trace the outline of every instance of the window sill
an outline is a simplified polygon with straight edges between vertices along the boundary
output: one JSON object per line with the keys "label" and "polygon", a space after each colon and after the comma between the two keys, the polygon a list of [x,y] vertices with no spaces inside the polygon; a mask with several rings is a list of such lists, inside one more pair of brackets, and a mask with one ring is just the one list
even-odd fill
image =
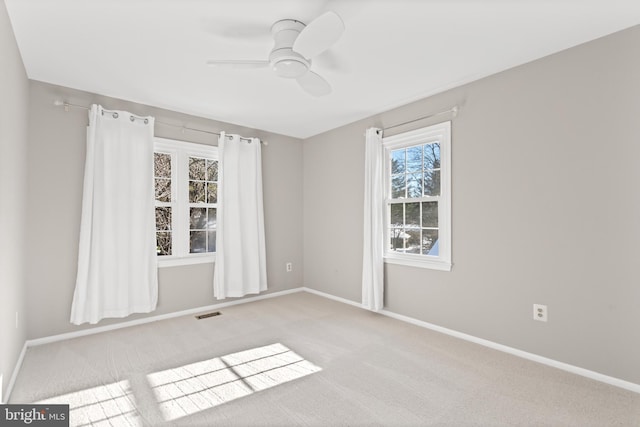
{"label": "window sill", "polygon": [[451,271],[452,267],[452,263],[441,260],[431,259],[422,259],[404,256],[403,257],[397,256],[388,256],[388,255],[383,258],[385,263],[408,266],[422,268],[437,270],[442,271]]}
{"label": "window sill", "polygon": [[158,257],[157,263],[159,268],[179,266],[199,264],[210,263],[214,263],[216,258],[215,254],[205,254],[201,255],[200,254],[196,255],[192,255],[185,257],[170,257],[168,256]]}

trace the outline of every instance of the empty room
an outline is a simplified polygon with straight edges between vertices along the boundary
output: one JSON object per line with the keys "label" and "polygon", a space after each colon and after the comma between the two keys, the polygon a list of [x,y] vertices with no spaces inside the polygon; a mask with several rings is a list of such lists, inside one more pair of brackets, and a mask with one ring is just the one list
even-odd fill
{"label": "empty room", "polygon": [[640,426],[640,109],[640,2],[628,0],[370,0],[1,0],[0,9],[0,426],[37,426]]}

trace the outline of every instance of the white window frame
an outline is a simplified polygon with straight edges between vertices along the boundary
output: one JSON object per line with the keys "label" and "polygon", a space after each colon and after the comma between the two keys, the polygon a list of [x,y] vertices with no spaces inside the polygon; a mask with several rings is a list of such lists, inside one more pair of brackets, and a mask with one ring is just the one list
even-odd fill
{"label": "white window frame", "polygon": [[[452,267],[451,258],[451,121],[448,121],[419,129],[383,138],[385,169],[384,208],[385,214],[384,261],[388,263],[446,271],[450,271]],[[415,198],[406,198],[407,202],[438,201],[438,256],[418,254],[406,254],[392,251],[389,246],[390,201],[399,199],[391,199],[391,152],[397,149],[426,144],[432,142],[440,142],[440,196],[434,196]]]}
{"label": "white window frame", "polygon": [[[201,157],[218,160],[218,150],[217,146],[212,146],[156,137],[154,141],[154,152],[171,154],[171,202],[161,204],[172,207],[172,255],[163,255],[157,257],[159,267],[165,267],[215,262],[216,257],[215,253],[189,253],[189,236],[190,222],[189,208],[193,206],[189,202],[189,192],[188,188],[189,174],[189,168],[188,161],[189,157]],[[202,203],[204,208],[209,204]]]}

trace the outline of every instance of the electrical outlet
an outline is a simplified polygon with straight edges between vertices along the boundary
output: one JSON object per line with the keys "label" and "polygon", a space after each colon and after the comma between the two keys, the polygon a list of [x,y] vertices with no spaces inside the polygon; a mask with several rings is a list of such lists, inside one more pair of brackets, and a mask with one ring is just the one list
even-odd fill
{"label": "electrical outlet", "polygon": [[546,305],[538,304],[533,304],[533,316],[534,320],[545,322],[547,322],[548,318],[548,312],[547,307]]}
{"label": "electrical outlet", "polygon": [[286,272],[292,272],[292,264],[293,263],[290,262],[286,263]]}

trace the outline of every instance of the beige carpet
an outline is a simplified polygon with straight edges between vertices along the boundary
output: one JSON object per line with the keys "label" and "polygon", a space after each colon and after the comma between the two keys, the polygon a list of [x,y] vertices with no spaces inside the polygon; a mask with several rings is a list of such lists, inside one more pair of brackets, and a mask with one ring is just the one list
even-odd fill
{"label": "beige carpet", "polygon": [[10,403],[70,403],[71,425],[158,426],[248,426],[253,425],[296,426],[472,426],[640,426],[640,395],[633,393],[307,293],[299,293],[222,309],[223,315],[202,320],[187,316],[31,348],[27,351]]}

